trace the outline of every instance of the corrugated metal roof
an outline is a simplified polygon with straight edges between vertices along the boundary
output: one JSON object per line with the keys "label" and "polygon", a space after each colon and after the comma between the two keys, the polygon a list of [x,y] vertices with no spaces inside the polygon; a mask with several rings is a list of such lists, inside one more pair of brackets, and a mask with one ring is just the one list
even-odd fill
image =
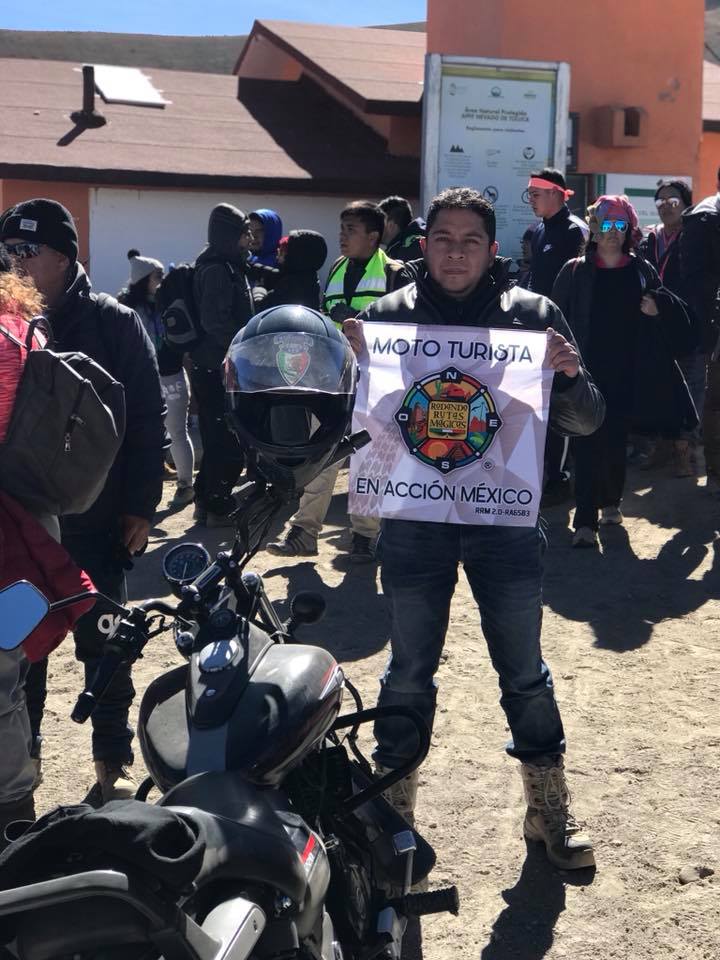
{"label": "corrugated metal roof", "polygon": [[98,96],[95,104],[109,122],[96,130],[76,128],[69,117],[82,103],[82,83],[78,65],[66,62],[0,59],[0,177],[27,177],[121,184],[192,186],[224,186],[251,189],[300,189],[329,192],[417,192],[418,160],[387,156],[385,141],[306,76],[298,82],[242,80],[235,77],[159,70],[148,71],[155,87],[171,102],[163,109],[103,103]]}

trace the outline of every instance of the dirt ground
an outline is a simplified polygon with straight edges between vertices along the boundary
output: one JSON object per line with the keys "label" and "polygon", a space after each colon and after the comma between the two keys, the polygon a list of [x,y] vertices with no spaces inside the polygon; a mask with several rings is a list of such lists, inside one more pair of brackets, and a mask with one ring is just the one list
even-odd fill
{"label": "dirt ground", "polygon": [[[629,474],[625,527],[603,531],[601,552],[571,550],[567,507],[547,511],[550,545],[546,558],[543,652],[553,670],[568,741],[567,767],[577,815],[588,824],[597,848],[598,871],[569,874],[550,867],[540,850],[522,840],[522,793],[516,763],[503,754],[507,731],[498,702],[498,690],[467,584],[462,579],[455,597],[444,662],[439,673],[439,708],[431,752],[422,773],[417,825],[438,852],[434,884],[457,883],[461,897],[461,915],[426,918],[420,934],[406,942],[408,959],[557,960],[718,960],[720,956],[720,560],[720,508],[694,480],[677,480],[662,470],[646,475],[633,468]],[[299,589],[318,589],[328,600],[327,616],[317,627],[305,629],[301,639],[329,647],[372,706],[388,640],[388,620],[375,568],[349,568],[338,549],[348,542],[344,524],[345,497],[336,494],[317,562],[285,561],[262,552],[253,564],[278,601]],[[52,656],[49,706],[45,723],[44,783],[38,792],[39,809],[80,798],[92,782],[89,727],[75,727],[67,717],[82,683],[70,640]],[[159,571],[162,552],[180,538],[203,539],[212,552],[221,539],[193,526],[190,507],[180,513],[161,512],[147,553],[129,579],[132,600],[166,593]],[[139,695],[159,672],[180,661],[168,636],[157,638],[133,673]],[[714,874],[683,886],[678,874],[685,867],[709,868]]]}

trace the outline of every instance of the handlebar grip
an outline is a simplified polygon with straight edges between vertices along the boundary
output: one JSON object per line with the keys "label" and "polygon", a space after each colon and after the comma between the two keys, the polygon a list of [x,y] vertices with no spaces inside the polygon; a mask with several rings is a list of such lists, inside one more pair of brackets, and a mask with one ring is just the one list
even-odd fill
{"label": "handlebar grip", "polygon": [[437,890],[415,894],[410,894],[393,902],[393,905],[397,904],[406,915],[418,917],[436,913],[447,912],[457,916],[459,909],[459,895],[455,885]]}
{"label": "handlebar grip", "polygon": [[109,651],[101,658],[95,674],[86,688],[80,695],[71,714],[71,718],[75,723],[83,724],[93,712],[109,686],[117,670],[121,664],[127,662],[127,658],[114,651]]}

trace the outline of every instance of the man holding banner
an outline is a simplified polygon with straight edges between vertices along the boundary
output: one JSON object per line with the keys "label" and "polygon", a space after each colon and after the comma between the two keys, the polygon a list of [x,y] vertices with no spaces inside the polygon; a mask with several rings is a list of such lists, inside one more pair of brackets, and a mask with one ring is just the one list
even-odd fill
{"label": "man holding banner", "polygon": [[[545,544],[537,522],[542,483],[542,460],[548,422],[563,435],[589,435],[603,422],[604,401],[584,368],[562,314],[548,298],[509,285],[507,261],[497,259],[494,209],[478,192],[465,188],[443,191],[429,206],[423,264],[415,272],[415,282],[381,299],[343,326],[363,369],[356,407],[356,428],[367,428],[374,440],[351,459],[350,513],[384,517],[381,538],[382,583],[392,611],[391,658],[381,682],[379,706],[403,705],[415,708],[432,728],[436,701],[436,672],[445,639],[458,564],[462,562],[480,612],[482,627],[501,687],[501,702],[512,734],[507,753],[520,760],[528,806],[524,827],[527,838],[543,842],[550,860],[565,870],[594,865],[593,845],[571,816],[563,762],[565,741],[551,676],[540,650],[542,552]],[[413,726],[406,720],[386,717],[375,724],[375,760],[380,770],[395,769],[414,754],[417,741]],[[391,802],[412,820],[417,789],[417,772],[392,788]]]}

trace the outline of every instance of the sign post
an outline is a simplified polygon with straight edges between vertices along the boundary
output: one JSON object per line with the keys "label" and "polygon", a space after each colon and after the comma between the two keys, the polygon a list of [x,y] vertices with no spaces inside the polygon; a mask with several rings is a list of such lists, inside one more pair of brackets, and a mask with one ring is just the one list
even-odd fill
{"label": "sign post", "polygon": [[549,166],[564,170],[567,156],[570,68],[568,63],[500,60],[427,54],[426,63],[422,166],[422,205],[425,210],[433,196],[444,188],[468,186],[480,191],[495,207],[501,255],[516,257],[520,255],[522,234],[535,219],[528,202],[527,183],[531,170]]}

